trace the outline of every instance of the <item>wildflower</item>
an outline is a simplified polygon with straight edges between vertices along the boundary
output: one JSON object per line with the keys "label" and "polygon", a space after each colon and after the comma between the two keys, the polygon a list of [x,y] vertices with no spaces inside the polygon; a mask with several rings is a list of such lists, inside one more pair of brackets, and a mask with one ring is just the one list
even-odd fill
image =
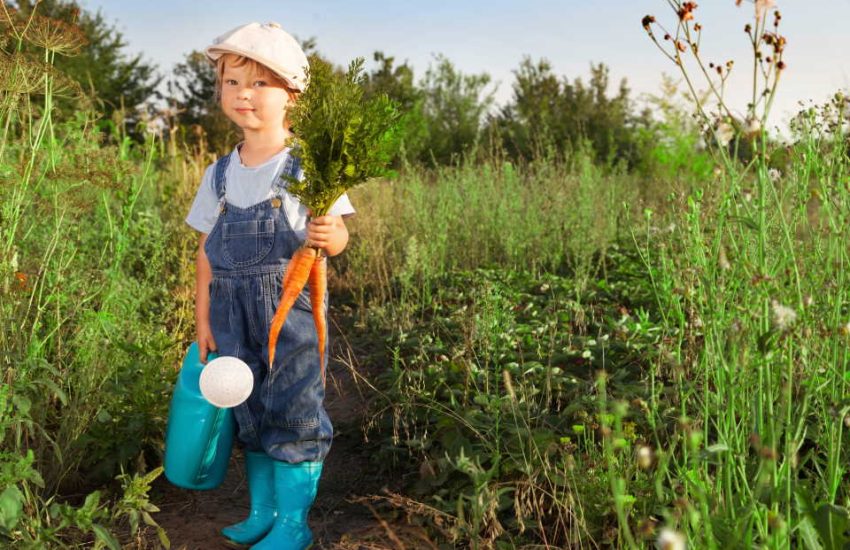
{"label": "wildflower", "polygon": [[651,448],[647,446],[641,446],[637,452],[637,463],[639,467],[643,469],[647,469],[651,467],[653,460],[653,452]]}
{"label": "wildflower", "polygon": [[697,8],[697,4],[694,2],[684,2],[681,7],[678,11],[678,15],[681,22],[689,21],[694,19],[693,11]]}
{"label": "wildflower", "polygon": [[840,334],[844,336],[850,336],[850,321],[848,321],[848,322],[842,325],[839,329]]}
{"label": "wildflower", "polygon": [[772,322],[775,328],[781,332],[787,331],[796,320],[797,316],[796,312],[793,309],[781,304],[774,299],[771,303],[772,317]]}
{"label": "wildflower", "polygon": [[665,527],[661,531],[657,540],[656,545],[659,550],[685,550],[686,544],[685,537],[681,533]]}
{"label": "wildflower", "polygon": [[781,179],[782,175],[781,171],[775,168],[770,168],[772,169],[769,169],[767,174],[770,181],[774,183],[778,182]]}

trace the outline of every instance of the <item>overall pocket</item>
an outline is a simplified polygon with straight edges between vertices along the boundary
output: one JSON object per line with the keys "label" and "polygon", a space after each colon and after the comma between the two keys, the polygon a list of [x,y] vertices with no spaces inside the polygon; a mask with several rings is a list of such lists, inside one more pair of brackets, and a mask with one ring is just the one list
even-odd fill
{"label": "overall pocket", "polygon": [[222,226],[222,239],[225,258],[237,267],[245,267],[258,263],[264,259],[272,249],[275,238],[274,219],[262,219],[233,222],[225,222]]}

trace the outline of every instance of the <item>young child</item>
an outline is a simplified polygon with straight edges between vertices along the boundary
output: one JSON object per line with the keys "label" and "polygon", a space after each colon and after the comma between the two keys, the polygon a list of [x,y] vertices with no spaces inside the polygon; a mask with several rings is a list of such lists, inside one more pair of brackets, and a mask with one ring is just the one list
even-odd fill
{"label": "young child", "polygon": [[251,548],[283,550],[308,548],[313,541],[306,517],[315,497],[322,466],[332,441],[332,424],[323,406],[324,388],[320,374],[318,343],[307,288],[289,313],[277,344],[274,365],[268,365],[270,322],[279,303],[285,266],[295,251],[306,242],[332,256],[339,254],[347,245],[348,233],[343,218],[355,213],[346,195],[340,198],[328,215],[308,220],[308,209],[286,191],[282,174],[303,178],[298,162],[286,144],[291,134],[286,112],[306,86],[307,58],[297,42],[276,23],[247,23],[219,37],[204,52],[216,66],[221,109],[243,131],[244,138],[232,152],[207,168],[186,222],[201,233],[197,256],[196,329],[202,362],[206,363],[209,350],[244,360],[254,373],[254,390],[247,401],[234,409],[238,441],[244,449],[251,506],[246,520],[223,529],[221,534],[237,544],[256,544]]}

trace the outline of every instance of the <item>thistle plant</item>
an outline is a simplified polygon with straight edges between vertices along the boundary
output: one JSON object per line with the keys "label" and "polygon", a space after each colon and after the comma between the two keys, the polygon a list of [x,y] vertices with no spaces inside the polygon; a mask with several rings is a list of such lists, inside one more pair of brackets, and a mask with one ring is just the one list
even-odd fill
{"label": "thistle plant", "polygon": [[[785,68],[786,38],[780,34],[781,15],[773,0],[754,0],[750,20],[742,27],[752,50],[752,93],[744,109],[733,108],[727,94],[736,61],[710,62],[701,47],[704,32],[696,2],[666,1],[675,23],[667,26],[651,14],[641,21],[652,43],[677,67],[686,84],[711,149],[721,167],[711,185],[692,188],[681,216],[682,240],[660,244],[648,239],[638,244],[671,340],[678,343],[677,361],[685,365],[688,375],[673,382],[679,411],[700,426],[706,443],[675,451],[666,432],[655,428],[658,448],[666,450],[668,460],[657,474],[659,496],[674,510],[681,499],[700,512],[687,519],[667,514],[667,527],[682,532],[694,547],[723,548],[735,544],[772,548],[838,548],[850,542],[842,527],[850,517],[850,496],[841,484],[846,479],[847,375],[850,370],[846,343],[837,338],[846,319],[848,250],[846,246],[850,200],[845,114],[846,101],[837,96],[823,118],[807,113],[796,119],[795,142],[778,148],[765,129]],[[665,426],[665,412],[655,407],[649,413],[651,426]],[[664,398],[653,369],[653,403]],[[739,145],[752,145],[752,157],[740,162]],[[708,91],[707,101],[697,91],[704,86]]]}
{"label": "thistle plant", "polygon": [[[734,60],[715,62],[706,60],[701,47],[704,26],[696,18],[697,3],[666,0],[676,17],[675,26],[670,31],[652,15],[645,16],[641,22],[649,37],[665,56],[678,67],[692,97],[705,127],[711,131],[717,143],[725,147],[737,134],[752,137],[759,136],[767,121],[777,90],[781,75],[786,68],[784,56],[787,39],[778,32],[782,16],[777,9],[770,20],[768,12],[775,4],[774,0],[754,0],[754,21],[746,23],[744,30],[753,50],[752,98],[746,107],[744,117],[736,116],[734,111],[728,104],[726,93],[729,80],[735,66]],[[698,93],[697,81],[688,67],[689,59],[693,63],[708,89],[714,108],[705,103],[703,94]],[[741,7],[743,0],[736,0],[736,5]]]}

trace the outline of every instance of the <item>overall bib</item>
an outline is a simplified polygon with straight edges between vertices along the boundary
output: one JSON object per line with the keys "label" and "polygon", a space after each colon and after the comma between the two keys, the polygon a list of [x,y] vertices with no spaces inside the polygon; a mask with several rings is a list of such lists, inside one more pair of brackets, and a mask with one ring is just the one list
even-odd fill
{"label": "overall bib", "polygon": [[[221,212],[206,240],[204,248],[214,275],[210,284],[210,325],[220,355],[237,357],[249,364],[254,376],[254,388],[248,400],[234,409],[238,439],[247,451],[264,452],[276,460],[292,463],[324,460],[331,446],[333,429],[323,404],[324,388],[320,373],[318,341],[307,287],[303,290],[289,313],[278,339],[273,369],[268,366],[270,322],[280,301],[283,274],[289,260],[302,243],[288,222],[282,200],[283,180],[276,175],[273,187],[274,197],[247,208],[239,208],[225,201],[226,171],[232,155],[227,155],[216,161],[214,182]],[[298,159],[288,154],[282,172],[294,177],[299,171]],[[328,293],[324,300],[327,315]],[[325,346],[325,364],[329,354]]]}

